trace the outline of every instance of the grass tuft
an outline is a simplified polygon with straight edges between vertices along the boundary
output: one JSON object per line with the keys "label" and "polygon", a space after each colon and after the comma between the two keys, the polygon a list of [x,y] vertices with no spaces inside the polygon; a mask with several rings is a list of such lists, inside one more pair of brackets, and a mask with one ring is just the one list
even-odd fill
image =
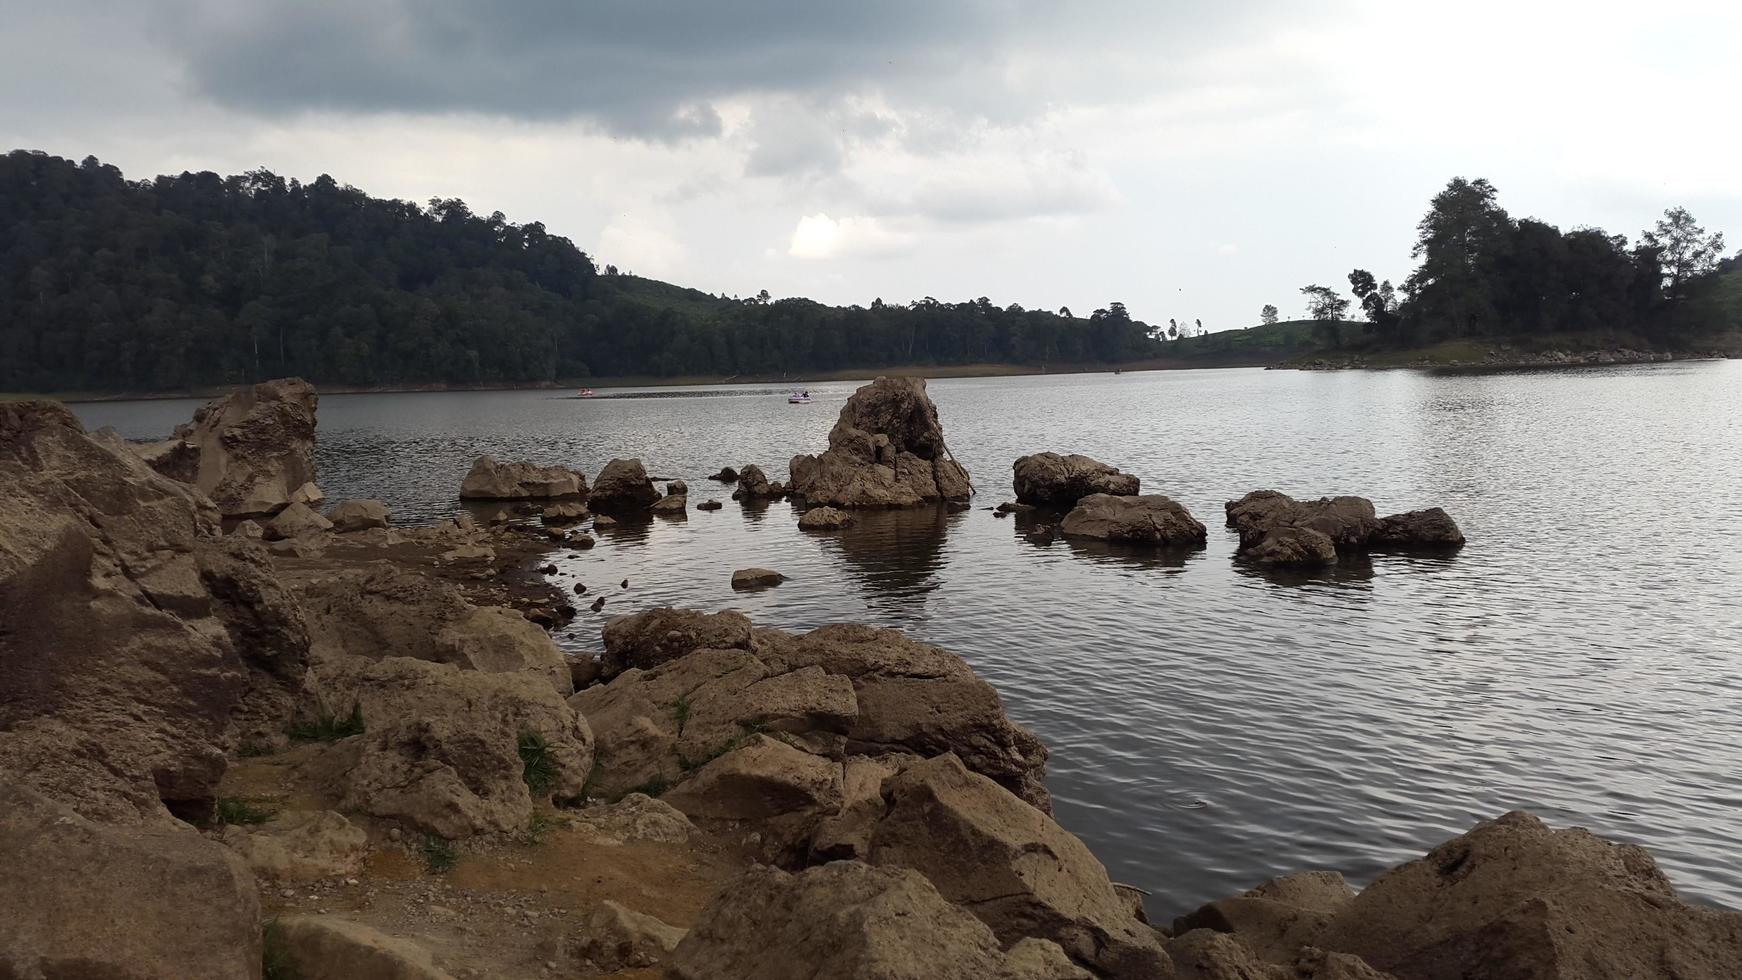
{"label": "grass tuft", "polygon": [[523,838],[524,842],[532,846],[541,845],[549,832],[559,826],[559,821],[550,815],[535,812],[529,819]]}
{"label": "grass tuft", "polygon": [[460,852],[454,843],[436,835],[426,835],[420,849],[429,870],[434,873],[445,873],[453,869],[457,864]]}
{"label": "grass tuft", "polygon": [[293,740],[305,742],[324,741],[334,741],[363,733],[364,727],[360,704],[354,705],[349,715],[341,718],[322,709],[312,722],[305,722],[294,725],[286,732]]}
{"label": "grass tuft", "polygon": [[262,930],[262,980],[301,980],[301,976],[290,953],[282,928],[276,919],[265,921]]}
{"label": "grass tuft", "polygon": [[535,732],[523,732],[518,738],[518,752],[523,764],[523,778],[534,797],[541,798],[548,796],[555,784],[557,775],[556,764],[550,753],[550,746],[543,736]]}
{"label": "grass tuft", "polygon": [[677,699],[673,706],[673,713],[677,728],[677,735],[681,738],[685,726],[690,715],[691,705],[686,695]]}
{"label": "grass tuft", "polygon": [[224,797],[216,801],[215,813],[218,823],[228,825],[253,825],[265,823],[275,815],[272,811],[260,808],[243,799]]}

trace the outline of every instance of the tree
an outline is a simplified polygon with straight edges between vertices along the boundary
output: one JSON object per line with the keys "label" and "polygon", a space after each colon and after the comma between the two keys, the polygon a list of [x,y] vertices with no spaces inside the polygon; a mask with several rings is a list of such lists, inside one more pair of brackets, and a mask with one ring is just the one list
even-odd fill
{"label": "tree", "polygon": [[1683,206],[1665,210],[1664,218],[1656,222],[1655,230],[1643,233],[1642,237],[1646,245],[1657,250],[1660,264],[1663,290],[1672,298],[1679,297],[1690,280],[1715,270],[1724,253],[1725,243],[1723,233],[1707,233]]}
{"label": "tree", "polygon": [[1389,338],[1395,333],[1398,320],[1395,310],[1395,292],[1388,280],[1382,285],[1375,283],[1375,278],[1368,270],[1356,269],[1349,274],[1351,289],[1369,323],[1368,332]]}
{"label": "tree", "polygon": [[1455,177],[1432,201],[1429,210],[1418,224],[1418,236],[1411,255],[1422,261],[1404,285],[1415,301],[1417,315],[1449,336],[1464,336],[1497,330],[1490,279],[1495,261],[1512,228],[1510,217],[1496,204],[1497,189],[1485,179],[1470,180]]}
{"label": "tree", "polygon": [[1341,297],[1331,288],[1313,284],[1301,288],[1300,292],[1307,297],[1308,311],[1310,317],[1315,320],[1326,321],[1340,320],[1349,308],[1350,300]]}
{"label": "tree", "polygon": [[1274,304],[1265,304],[1261,310],[1261,322],[1266,325],[1272,325],[1277,323],[1279,319],[1279,310]]}

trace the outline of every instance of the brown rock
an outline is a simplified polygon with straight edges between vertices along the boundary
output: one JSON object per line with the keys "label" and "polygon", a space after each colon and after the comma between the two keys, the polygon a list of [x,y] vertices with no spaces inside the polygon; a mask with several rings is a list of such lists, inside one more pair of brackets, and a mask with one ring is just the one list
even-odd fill
{"label": "brown rock", "polygon": [[687,496],[687,484],[681,480],[673,480],[668,482],[666,490],[667,496]]}
{"label": "brown rock", "polygon": [[733,571],[730,584],[734,590],[749,590],[771,587],[787,580],[783,574],[766,568],[752,567]]}
{"label": "brown rock", "polygon": [[722,509],[723,505],[719,500],[706,500],[697,505],[697,510],[712,511]]}
{"label": "brown rock", "polygon": [[654,503],[650,509],[654,514],[668,516],[681,516],[687,512],[687,498],[681,495],[663,497]]}
{"label": "brown rock", "polygon": [[258,976],[261,962],[260,904],[253,879],[236,855],[182,825],[126,828],[94,824],[41,794],[16,784],[0,783],[0,940],[0,976],[22,978],[138,978],[142,980],[222,980]]}
{"label": "brown rock", "polygon": [[1063,456],[1048,451],[1021,457],[1013,464],[1014,486],[1018,502],[1062,510],[1073,508],[1081,498],[1095,494],[1106,494],[1116,496],[1133,496],[1139,493],[1139,479],[1085,455],[1073,454]]}
{"label": "brown rock", "polygon": [[684,936],[685,930],[672,926],[653,916],[631,910],[614,901],[606,900],[598,905],[588,916],[580,929],[566,944],[573,954],[589,962],[597,969],[606,973],[655,966],[665,959]]}
{"label": "brown rock", "polygon": [[334,811],[293,811],[281,814],[255,828],[228,826],[223,833],[223,843],[239,854],[256,876],[283,881],[308,881],[327,877],[353,875],[360,872],[367,847],[367,834]]}
{"label": "brown rock", "polygon": [[341,718],[357,705],[365,724],[355,766],[349,770],[342,803],[372,815],[405,820],[421,829],[451,839],[483,832],[511,832],[525,827],[534,803],[520,752],[524,739],[537,738],[546,771],[539,798],[580,799],[593,761],[593,737],[586,720],[564,704],[544,678],[524,673],[488,674],[396,656],[373,664],[349,657],[349,664],[322,665],[322,696],[326,709]]}
{"label": "brown rock", "polygon": [[260,524],[250,518],[237,523],[230,533],[239,537],[251,540],[264,540],[264,529]]}
{"label": "brown rock", "polygon": [[988,925],[1003,944],[1031,936],[1055,941],[1075,961],[1103,974],[1121,977],[1168,977],[1172,971],[1154,933],[1136,920],[1089,849],[1042,813],[983,776],[969,772],[954,755],[914,763],[883,784],[887,809],[870,842],[871,864],[911,868],[923,874],[946,899],[963,906]]}
{"label": "brown rock", "polygon": [[819,456],[799,455],[789,463],[791,490],[811,504],[841,507],[905,507],[931,502],[966,502],[972,491],[966,470],[952,459],[945,444],[935,405],[929,400],[923,378],[878,378],[850,396],[829,436],[829,448]]}
{"label": "brown rock", "polygon": [[390,526],[391,513],[380,500],[344,500],[333,506],[326,515],[334,529],[342,533]]}
{"label": "brown rock", "polygon": [[802,530],[823,531],[839,530],[853,525],[854,519],[849,513],[833,507],[822,506],[806,510],[798,521],[798,525]]}
{"label": "brown rock", "polygon": [[[197,454],[199,467],[193,484],[213,500],[225,517],[260,516],[274,514],[297,498],[298,491],[315,480],[314,454],[318,400],[314,387],[301,379],[289,378],[263,382],[211,401],[195,412],[192,422],[178,427],[175,437]],[[171,474],[186,474],[186,462],[171,453],[154,456]],[[306,490],[302,502],[309,503]]]}
{"label": "brown rock", "polygon": [[1734,977],[1742,956],[1742,914],[1685,904],[1645,851],[1633,845],[1611,843],[1580,829],[1552,830],[1530,814],[1514,812],[1490,821],[1381,876],[1335,916],[1320,945],[1327,950],[1350,953],[1405,980],[1459,980],[1470,977],[1539,980],[1714,980]]}
{"label": "brown rock", "polygon": [[614,618],[603,629],[604,654],[601,661],[602,675],[607,680],[632,667],[647,668],[657,666],[702,648],[747,650],[751,647],[752,629],[750,620],[742,614],[730,611],[711,614],[660,606],[642,613]]}
{"label": "brown rock", "polygon": [[273,541],[294,539],[304,535],[317,534],[330,530],[334,527],[333,523],[308,506],[300,502],[294,502],[284,508],[263,527],[265,540]]}
{"label": "brown rock", "polygon": [[592,509],[600,512],[623,513],[645,511],[659,499],[660,495],[639,459],[613,459],[606,464],[596,480],[590,500]]}
{"label": "brown rock", "polygon": [[785,495],[785,488],[779,484],[770,482],[758,465],[752,464],[746,466],[738,473],[737,486],[732,495],[733,499],[751,501],[777,499]]}
{"label": "brown rock", "polygon": [[549,504],[541,510],[541,520],[546,525],[561,525],[577,523],[585,519],[589,513],[587,504],[575,501],[569,501]]}
{"label": "brown rock", "polygon": [[731,467],[724,467],[715,474],[711,475],[708,479],[719,482],[726,483],[735,483],[739,478],[738,472]]}
{"label": "brown rock", "polygon": [[665,802],[641,793],[631,792],[615,803],[591,805],[573,812],[572,819],[576,826],[606,838],[621,841],[647,840],[668,843],[684,843],[697,829],[683,813]]}
{"label": "brown rock", "polygon": [[459,495],[463,499],[494,500],[528,500],[573,497],[586,498],[589,491],[585,475],[576,470],[558,466],[545,467],[525,462],[499,462],[489,454],[476,459],[463,481]]}
{"label": "brown rock", "polygon": [[1065,536],[1162,547],[1203,547],[1207,540],[1207,531],[1184,506],[1163,495],[1121,496],[1094,493],[1079,500],[1059,526]]}
{"label": "brown rock", "polygon": [[1371,542],[1374,547],[1393,548],[1457,548],[1465,544],[1465,537],[1454,520],[1443,509],[1435,507],[1381,518],[1381,525]]}
{"label": "brown rock", "polygon": [[1336,547],[1329,536],[1311,528],[1283,525],[1256,532],[1252,544],[1241,551],[1245,557],[1260,564],[1282,566],[1320,566],[1334,564],[1338,555]]}
{"label": "brown rock", "polygon": [[[666,968],[673,980],[816,980],[820,978],[859,978],[863,980],[978,980],[1040,980],[1050,974],[1033,972],[1046,953],[1031,946],[1012,951],[1010,968],[997,940],[984,924],[943,898],[922,875],[900,868],[872,868],[858,862],[839,861],[792,875],[768,866],[756,865],[721,890],[673,952]],[[1073,974],[1052,974],[1063,980]]]}
{"label": "brown rock", "polygon": [[663,800],[692,818],[739,820],[764,819],[788,814],[837,811],[842,803],[841,767],[766,735],[752,735],[741,745],[704,764],[686,780],[663,796]]}
{"label": "brown rock", "polygon": [[275,919],[271,939],[298,980],[453,980],[452,976],[438,967],[426,950],[411,940],[390,936],[370,926],[329,915],[292,915]]}

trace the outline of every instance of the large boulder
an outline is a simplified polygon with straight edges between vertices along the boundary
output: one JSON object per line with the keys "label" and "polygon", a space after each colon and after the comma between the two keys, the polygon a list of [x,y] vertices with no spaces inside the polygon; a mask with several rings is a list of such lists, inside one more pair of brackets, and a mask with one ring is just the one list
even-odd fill
{"label": "large boulder", "polygon": [[1120,496],[1098,493],[1082,497],[1061,522],[1060,529],[1065,536],[1120,543],[1175,548],[1196,548],[1206,545],[1207,532],[1203,524],[1196,520],[1183,505],[1163,495]]}
{"label": "large boulder", "polygon": [[459,495],[463,499],[496,500],[542,500],[556,498],[587,498],[589,491],[587,479],[582,472],[561,466],[540,466],[524,461],[500,462],[490,455],[483,455],[476,459],[463,480]]}
{"label": "large boulder", "polygon": [[604,513],[624,513],[648,510],[661,496],[639,459],[614,459],[607,463],[596,480],[589,500],[593,510]]}
{"label": "large boulder", "polygon": [[665,801],[694,819],[758,820],[794,813],[839,811],[842,802],[841,769],[840,765],[765,735],[758,734],[748,737],[743,744],[702,765],[690,778],[664,796]]}
{"label": "large boulder", "polygon": [[606,900],[589,913],[579,930],[564,941],[564,946],[576,957],[607,973],[654,966],[663,961],[683,938],[685,931],[650,915],[634,911],[614,901]]}
{"label": "large boulder", "polygon": [[561,650],[545,631],[508,607],[471,605],[455,585],[436,578],[390,565],[366,571],[346,573],[308,585],[301,590],[300,599],[315,642],[327,650],[371,660],[389,657],[408,657],[489,672],[533,672],[547,679],[560,695],[572,692],[571,670]]}
{"label": "large boulder", "polygon": [[298,498],[306,503],[320,498],[314,487],[317,396],[313,386],[299,378],[287,378],[263,382],[211,401],[196,412],[191,422],[178,427],[174,438],[188,448],[171,451],[161,447],[150,457],[170,475],[186,475],[189,452],[199,457],[193,484],[213,500],[226,518],[273,514]]}
{"label": "large boulder", "polygon": [[1196,930],[1238,934],[1243,945],[1257,956],[1272,963],[1292,963],[1302,947],[1316,944],[1332,917],[1350,903],[1356,893],[1336,872],[1308,872],[1271,880],[1236,897],[1214,901],[1174,920],[1172,932],[1177,936]]}
{"label": "large boulder", "polygon": [[399,656],[372,663],[355,658],[321,668],[320,693],[323,710],[342,718],[355,710],[364,721],[355,764],[348,770],[342,804],[375,816],[400,819],[422,830],[452,839],[479,833],[517,831],[525,827],[535,799],[582,798],[594,757],[593,738],[586,719],[565,704],[544,678],[528,673],[483,673]]}
{"label": "large boulder", "polygon": [[1490,821],[1381,876],[1338,912],[1316,944],[1328,950],[1350,953],[1404,980],[1455,980],[1476,977],[1540,980],[1714,980],[1735,977],[1742,960],[1742,914],[1684,903],[1647,853],[1637,846],[1608,842],[1582,829],[1552,830],[1530,814],[1514,812]]}
{"label": "large boulder", "polygon": [[437,966],[429,952],[412,940],[388,935],[371,926],[332,915],[292,915],[275,919],[269,939],[278,958],[288,968],[285,972],[299,980],[453,980],[451,975]]}
{"label": "large boulder", "polygon": [[1078,454],[1062,455],[1049,452],[1020,457],[1013,465],[1015,493],[1019,502],[1062,510],[1072,508],[1081,498],[1094,494],[1106,494],[1116,496],[1132,496],[1139,493],[1140,482],[1138,478],[1085,455]]}
{"label": "large boulder", "polygon": [[778,499],[785,496],[788,488],[778,483],[770,481],[762,469],[754,464],[749,464],[739,471],[736,488],[731,495],[733,499],[749,502]]}
{"label": "large boulder", "polygon": [[658,607],[647,611],[611,619],[602,630],[604,652],[601,662],[601,677],[607,680],[631,668],[651,668],[678,658],[698,649],[749,649],[752,641],[752,623],[743,614],[731,611],[710,614],[684,609]]}
{"label": "large boulder", "polygon": [[238,853],[256,876],[284,881],[306,881],[329,877],[353,875],[361,870],[367,846],[367,835],[362,829],[353,825],[341,814],[325,810],[298,810],[281,814],[258,827],[226,826],[222,837],[224,844]]}
{"label": "large boulder", "polygon": [[874,865],[911,868],[923,874],[946,899],[964,907],[988,925],[1003,944],[1034,936],[1054,941],[1076,961],[1104,975],[1119,977],[1167,977],[1172,973],[1155,933],[1137,919],[1127,902],[1118,895],[1103,866],[1078,838],[986,777],[968,771],[954,755],[947,755],[910,765],[882,785],[887,810],[873,832],[868,860]]}
{"label": "large boulder", "polygon": [[1456,523],[1443,509],[1436,507],[1381,518],[1381,525],[1372,538],[1372,546],[1384,548],[1456,548],[1465,544],[1465,537]]}
{"label": "large boulder", "polygon": [[235,854],[184,826],[122,827],[98,825],[28,788],[0,781],[0,947],[0,978],[127,978],[131,980],[222,980],[258,976],[261,962],[260,902],[253,878]]}
{"label": "large boulder", "polygon": [[819,456],[796,455],[789,464],[791,492],[803,496],[809,504],[852,508],[903,507],[935,502],[964,503],[972,493],[967,471],[954,461],[945,444],[935,405],[927,395],[923,378],[879,378],[857,390],[846,403],[829,435],[829,448]]}
{"label": "large boulder", "polygon": [[206,496],[151,469],[128,449],[91,439],[65,407],[49,402],[13,402],[0,405],[0,592],[0,678],[0,778],[32,786],[89,818],[119,822],[168,822],[163,803],[189,818],[207,813],[253,691],[259,690],[258,709],[268,713],[299,685],[306,665],[307,637],[298,611],[267,569],[267,560],[252,541],[219,536],[218,512]]}
{"label": "large boulder", "polygon": [[341,533],[388,527],[391,519],[391,512],[381,501],[369,499],[343,501],[330,508],[326,516],[335,530]]}
{"label": "large boulder", "polygon": [[311,534],[318,534],[332,529],[334,524],[315,510],[302,502],[292,502],[264,525],[264,538],[269,541],[290,540]]}
{"label": "large boulder", "polygon": [[677,980],[814,980],[818,978],[857,978],[861,980],[1044,980],[1087,980],[1087,974],[1071,968],[1056,948],[1035,939],[1019,943],[1006,954],[989,928],[958,906],[950,903],[920,874],[900,868],[873,868],[858,862],[840,861],[792,874],[767,866],[753,866],[716,895],[667,960],[667,975]]}
{"label": "large boulder", "polygon": [[1329,536],[1312,528],[1284,525],[1270,528],[1256,536],[1255,542],[1241,551],[1245,558],[1262,565],[1301,567],[1334,565],[1339,555],[1335,544]]}

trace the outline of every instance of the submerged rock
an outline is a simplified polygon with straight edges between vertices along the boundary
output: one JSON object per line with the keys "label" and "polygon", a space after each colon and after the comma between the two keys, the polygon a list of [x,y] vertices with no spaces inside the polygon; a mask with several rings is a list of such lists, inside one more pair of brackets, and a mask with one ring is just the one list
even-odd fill
{"label": "submerged rock", "polygon": [[1095,494],[1130,496],[1138,494],[1140,483],[1138,478],[1085,455],[1073,454],[1061,456],[1050,451],[1018,458],[1014,464],[1014,488],[1018,502],[1032,505],[1064,510],[1073,507],[1081,498]]}
{"label": "submerged rock", "polygon": [[682,495],[668,495],[655,502],[650,509],[653,514],[668,516],[681,516],[687,512],[687,498]]}
{"label": "submerged rock", "polygon": [[791,492],[803,496],[809,504],[842,507],[904,507],[933,502],[966,503],[972,491],[967,472],[949,455],[935,406],[926,394],[925,380],[915,378],[878,378],[850,396],[829,436],[829,448],[819,456],[796,455],[789,464]]}
{"label": "submerged rock", "polygon": [[1454,548],[1465,544],[1464,535],[1453,519],[1441,508],[1435,507],[1381,518],[1381,526],[1372,539],[1373,546],[1385,548],[1441,547]]}
{"label": "submerged rock", "polygon": [[1093,494],[1082,498],[1060,523],[1060,529],[1065,536],[1162,547],[1203,547],[1207,541],[1207,531],[1183,505],[1163,495],[1121,496]]}
{"label": "submerged rock", "polygon": [[463,499],[490,500],[529,500],[570,497],[586,498],[589,490],[585,475],[577,470],[558,466],[540,466],[524,461],[500,462],[490,455],[482,455],[475,460],[463,481],[459,496]]}
{"label": "submerged rock", "polygon": [[739,478],[738,472],[728,465],[716,473],[707,478],[711,480],[724,483],[731,483],[736,482]]}
{"label": "submerged rock", "polygon": [[541,510],[541,522],[547,525],[563,525],[577,523],[585,519],[589,514],[589,509],[585,503],[574,501],[551,503]]}
{"label": "submerged rock", "polygon": [[850,513],[833,507],[824,506],[809,509],[802,514],[797,524],[802,530],[824,531],[839,530],[854,525],[854,519]]}
{"label": "submerged rock", "polygon": [[296,377],[263,382],[211,401],[196,411],[192,421],[176,428],[175,438],[182,446],[173,451],[157,450],[150,460],[173,478],[186,477],[190,455],[198,458],[193,484],[211,498],[225,517],[270,516],[298,498],[305,504],[319,501],[319,490],[311,488],[316,476],[314,457],[318,398],[313,385]]}
{"label": "submerged rock", "polygon": [[697,510],[710,511],[722,509],[723,505],[719,500],[706,500],[697,505]]}
{"label": "submerged rock", "polygon": [[751,567],[735,570],[731,576],[731,585],[734,590],[749,590],[771,587],[786,581],[786,575],[766,568]]}
{"label": "submerged rock", "polygon": [[594,485],[590,499],[593,511],[622,513],[645,511],[660,499],[660,495],[639,459],[614,459],[608,462],[599,475]]}

